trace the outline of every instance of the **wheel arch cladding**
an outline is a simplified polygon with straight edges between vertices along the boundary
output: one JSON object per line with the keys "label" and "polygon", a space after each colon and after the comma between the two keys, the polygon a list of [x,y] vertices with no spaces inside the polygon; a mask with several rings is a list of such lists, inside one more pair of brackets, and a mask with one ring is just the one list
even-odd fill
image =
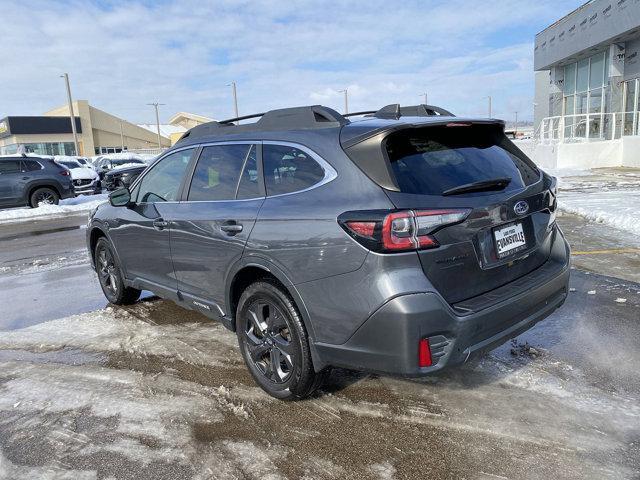
{"label": "wheel arch cladding", "polygon": [[100,238],[108,238],[106,234],[98,227],[94,227],[90,233],[90,243],[89,241],[90,249],[91,261],[95,268],[95,250],[97,243]]}

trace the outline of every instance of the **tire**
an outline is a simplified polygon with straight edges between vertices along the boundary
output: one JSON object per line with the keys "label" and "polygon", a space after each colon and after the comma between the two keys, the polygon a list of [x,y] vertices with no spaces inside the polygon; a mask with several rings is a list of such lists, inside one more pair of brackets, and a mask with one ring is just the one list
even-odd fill
{"label": "tire", "polygon": [[241,295],[236,314],[236,331],[241,351],[246,364],[255,381],[265,392],[276,398],[286,400],[298,400],[309,396],[320,386],[324,375],[314,371],[310,350],[308,336],[299,312],[290,295],[275,282],[263,280],[249,286]]}
{"label": "tire", "polygon": [[50,188],[46,187],[41,187],[34,190],[29,199],[29,204],[31,208],[35,208],[43,204],[53,204],[57,205],[59,202],[59,197],[58,193],[54,190]]}
{"label": "tire", "polygon": [[140,290],[125,286],[122,272],[116,260],[112,245],[105,237],[99,239],[96,245],[94,253],[97,274],[100,285],[105,296],[110,303],[118,305],[128,305],[136,302],[140,296],[141,292]]}

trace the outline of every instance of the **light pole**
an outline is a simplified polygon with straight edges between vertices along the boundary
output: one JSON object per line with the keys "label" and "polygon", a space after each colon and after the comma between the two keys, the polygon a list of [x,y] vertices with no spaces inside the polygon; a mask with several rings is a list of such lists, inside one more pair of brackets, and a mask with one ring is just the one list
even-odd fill
{"label": "light pole", "polygon": [[121,150],[124,151],[124,138],[122,121],[119,122],[121,141]]}
{"label": "light pole", "polygon": [[[237,95],[236,82],[232,80],[231,84],[226,85],[232,87],[232,92],[234,105],[235,117],[238,118],[239,116],[238,103],[237,99]],[[239,120],[237,123],[239,124]]]}
{"label": "light pole", "polygon": [[424,96],[424,105],[428,105],[428,96],[427,92],[423,92],[425,93],[420,94],[420,96]]}
{"label": "light pole", "polygon": [[343,89],[345,90],[340,90],[339,93],[343,93],[344,95],[344,108],[345,114],[348,114],[349,113],[348,104],[348,88]]}
{"label": "light pole", "polygon": [[514,134],[514,138],[517,137],[517,133],[518,119],[518,113],[516,110],[515,115],[515,123]]}
{"label": "light pole", "polygon": [[157,131],[158,147],[160,149],[162,148],[161,141],[160,127],[159,116],[159,112],[158,107],[166,104],[155,102],[153,103],[149,103],[146,105],[153,106],[154,106],[155,110],[156,120]]}
{"label": "light pole", "polygon": [[491,118],[492,116],[492,99],[491,95],[487,96],[482,98],[488,98],[488,117]]}
{"label": "light pole", "polygon": [[75,118],[69,80],[68,75],[69,74],[65,73],[60,77],[65,79],[68,101],[69,111],[73,136],[76,155],[80,155],[79,146],[77,135],[76,127]]}

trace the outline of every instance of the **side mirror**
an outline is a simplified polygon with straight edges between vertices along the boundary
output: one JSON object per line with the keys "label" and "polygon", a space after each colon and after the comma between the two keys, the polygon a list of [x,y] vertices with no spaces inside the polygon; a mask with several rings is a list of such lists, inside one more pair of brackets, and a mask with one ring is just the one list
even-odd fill
{"label": "side mirror", "polygon": [[107,165],[103,165],[101,168],[101,169],[106,171],[107,169],[108,171],[108,167]]}
{"label": "side mirror", "polygon": [[128,206],[131,202],[131,194],[128,188],[121,188],[116,190],[109,195],[109,201],[112,206],[117,207],[121,207]]}

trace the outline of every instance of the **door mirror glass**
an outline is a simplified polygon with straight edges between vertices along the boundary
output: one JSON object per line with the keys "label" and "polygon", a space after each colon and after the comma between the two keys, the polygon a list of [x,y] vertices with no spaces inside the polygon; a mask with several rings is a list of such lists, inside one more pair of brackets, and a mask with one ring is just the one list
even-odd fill
{"label": "door mirror glass", "polygon": [[109,200],[111,205],[115,207],[120,207],[129,205],[131,201],[131,196],[130,191],[126,188],[123,188],[116,190],[109,195]]}

